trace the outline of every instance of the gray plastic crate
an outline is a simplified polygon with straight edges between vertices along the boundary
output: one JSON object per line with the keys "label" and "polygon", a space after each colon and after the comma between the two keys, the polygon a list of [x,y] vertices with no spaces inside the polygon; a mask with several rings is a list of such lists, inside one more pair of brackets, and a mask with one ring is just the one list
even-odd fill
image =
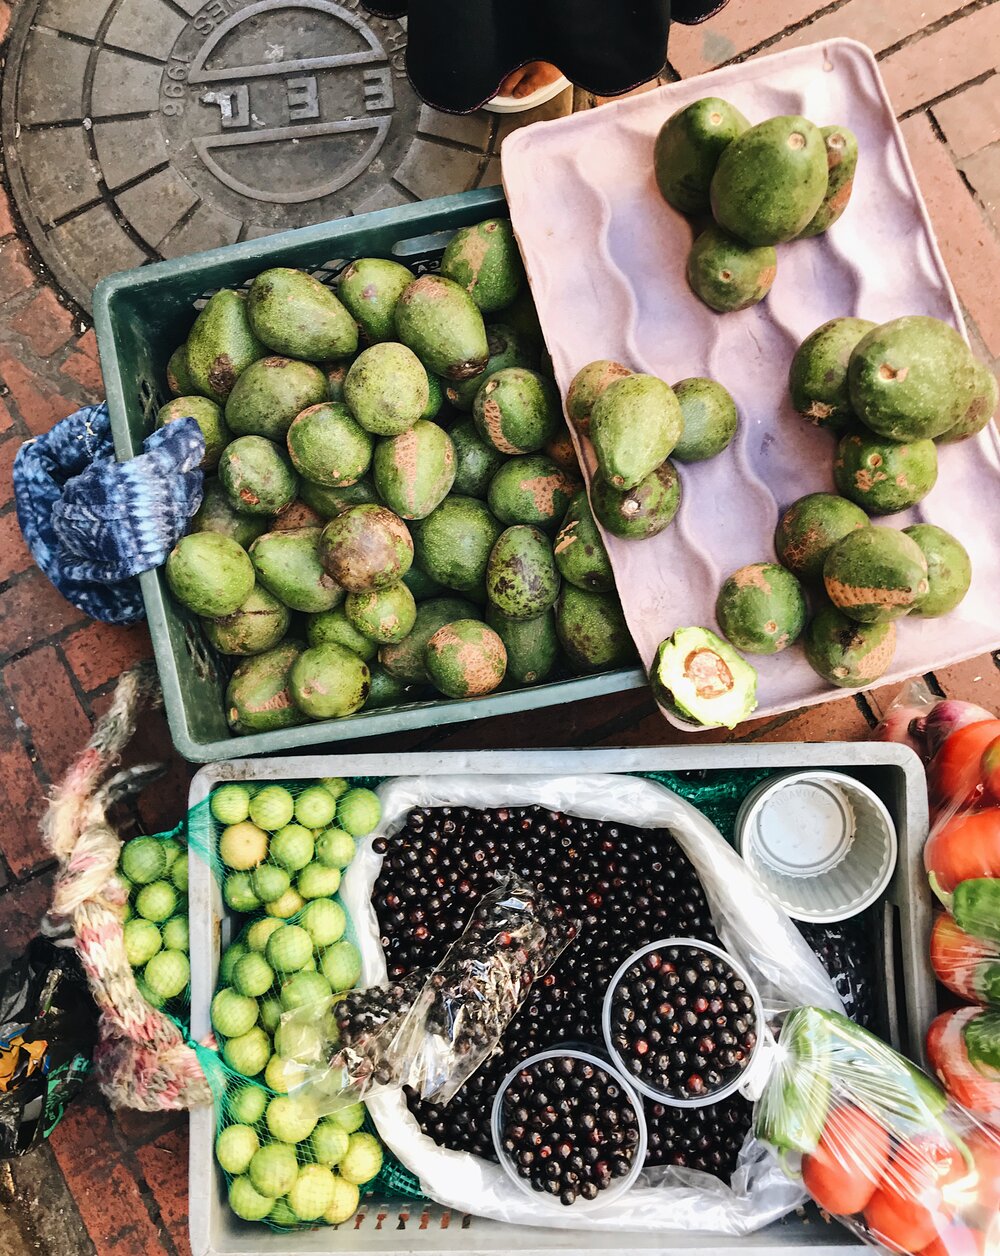
{"label": "gray plastic crate", "polygon": [[[922,1061],[924,1032],[937,1010],[935,985],[927,957],[933,906],[921,859],[928,819],[924,770],[915,754],[903,746],[869,743],[781,744],[632,749],[454,752],[398,754],[388,761],[377,755],[345,754],[221,762],[201,769],[191,783],[190,806],[203,801],[217,784],[231,780],[302,780],[325,777],[514,773],[548,776],[563,773],[627,773],[702,770],[829,768],[844,771],[870,786],[887,805],[899,833],[899,861],[882,906],[880,948],[885,968],[883,1028],[892,1043]],[[553,1253],[601,1252],[616,1256],[639,1251],[671,1256],[698,1250],[722,1256],[800,1248],[830,1256],[858,1243],[838,1224],[824,1221],[809,1208],[741,1240],[670,1232],[643,1234],[517,1227],[396,1199],[367,1199],[352,1224],[285,1234],[239,1221],[227,1208],[223,1178],[213,1159],[214,1113],[208,1108],[191,1113],[189,1212],[192,1256],[302,1256],[313,1253],[419,1253],[423,1256],[475,1256],[516,1250],[526,1256],[549,1256]],[[192,1035],[198,1041],[210,1032],[209,1010],[221,949],[229,940],[229,928],[218,887],[206,863],[191,855],[190,901],[192,955],[208,957],[208,962],[194,965],[192,973]]]}

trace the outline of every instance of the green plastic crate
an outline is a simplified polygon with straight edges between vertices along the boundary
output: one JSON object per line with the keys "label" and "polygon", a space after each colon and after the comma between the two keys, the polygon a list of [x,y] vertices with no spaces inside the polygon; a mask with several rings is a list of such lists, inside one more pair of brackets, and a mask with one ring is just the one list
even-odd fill
{"label": "green plastic crate", "polygon": [[[216,289],[245,287],[259,271],[278,265],[307,269],[326,282],[332,282],[344,262],[360,256],[390,256],[421,272],[435,267],[449,235],[458,228],[507,209],[501,188],[489,188],[304,228],[110,276],[95,291],[95,321],[116,452],[120,461],[135,456],[152,427],[156,412],[165,400],[165,368],[170,353],[185,338],[201,303]],[[208,647],[196,618],[183,611],[170,597],[161,572],[145,572],[140,578],[171,733],[176,748],[188,761],[203,762],[262,754],[553,705],[616,692],[646,683],[641,669],[619,670],[461,701],[429,700],[264,734],[236,737],[227,728],[223,705],[228,666]]]}

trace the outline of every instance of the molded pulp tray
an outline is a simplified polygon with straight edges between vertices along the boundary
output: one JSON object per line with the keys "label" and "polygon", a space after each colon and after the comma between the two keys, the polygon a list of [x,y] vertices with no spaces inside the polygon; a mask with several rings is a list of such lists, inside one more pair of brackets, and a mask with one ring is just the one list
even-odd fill
{"label": "molded pulp tray", "polygon": [[[921,854],[927,830],[926,780],[917,756],[902,746],[870,743],[776,744],[741,746],[501,752],[404,753],[391,758],[359,754],[233,761],[202,768],[192,782],[188,805],[200,804],[217,784],[232,780],[286,781],[335,776],[478,774],[506,773],[551,776],[570,773],[627,773],[828,768],[845,771],[872,788],[889,808],[899,834],[899,861],[879,914],[876,947],[885,975],[880,1020],[890,1040],[921,1059],[925,1029],[937,1011],[935,987],[927,956],[932,910]],[[436,1205],[377,1198],[366,1199],[354,1221],[339,1228],[283,1233],[239,1221],[227,1207],[223,1177],[214,1162],[214,1113],[205,1107],[191,1112],[189,1202],[192,1256],[302,1256],[321,1253],[419,1253],[423,1256],[483,1256],[517,1251],[525,1256],[598,1252],[621,1256],[640,1251],[676,1256],[695,1251],[732,1256],[806,1248],[819,1256],[833,1256],[858,1245],[846,1230],[809,1209],[742,1239],[676,1233],[617,1233],[510,1226],[476,1217],[462,1217]],[[209,1012],[221,948],[230,941],[232,919],[225,915],[219,890],[206,861],[190,856],[190,914],[193,955],[204,957],[192,970],[192,1035],[201,1041],[210,1030]]]}
{"label": "molded pulp tray", "polygon": [[[774,561],[773,534],[780,511],[806,492],[831,491],[834,438],[795,415],[787,396],[787,373],[794,350],[807,334],[832,317],[854,315],[881,322],[906,314],[931,314],[963,329],[961,314],[871,51],[850,40],[838,39],[747,62],[560,120],[526,128],[508,137],[503,146],[503,173],[511,214],[562,393],[582,365],[606,357],[674,383],[688,376],[710,376],[725,385],[735,397],[742,425],[731,447],[713,460],[679,467],[685,496],[672,527],[645,543],[605,536],[629,626],[647,668],[660,641],[682,625],[716,626],[714,602],[724,576],[748,562]],[[727,98],[755,124],[777,114],[804,114],[818,125],[845,124],[859,136],[860,158],[853,196],[841,220],[819,238],[779,245],[777,278],[767,299],[742,313],[714,314],[686,285],[685,268],[692,235],[688,221],[664,202],[653,178],[652,145],[662,122],[677,109],[710,94]],[[954,532],[971,552],[975,578],[965,602],[946,618],[901,621],[896,658],[882,683],[892,683],[1000,646],[996,591],[1000,584],[1000,439],[992,426],[973,441],[939,448],[940,477],[931,495],[909,512],[875,520],[897,528],[928,521]],[[810,670],[800,646],[778,656],[751,658],[760,675],[758,717],[843,695]]]}

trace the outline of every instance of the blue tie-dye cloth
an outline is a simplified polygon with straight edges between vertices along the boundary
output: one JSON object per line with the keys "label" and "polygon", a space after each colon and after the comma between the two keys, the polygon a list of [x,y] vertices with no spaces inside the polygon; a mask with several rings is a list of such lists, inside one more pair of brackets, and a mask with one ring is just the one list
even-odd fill
{"label": "blue tie-dye cloth", "polygon": [[143,453],[121,464],[115,460],[107,405],[86,407],[54,426],[47,434],[22,446],[15,460],[13,476],[19,524],[36,563],[66,599],[89,616],[107,623],[130,624],[145,618],[138,573],[161,566],[202,501],[204,438],[193,417],[170,422],[144,440]]}

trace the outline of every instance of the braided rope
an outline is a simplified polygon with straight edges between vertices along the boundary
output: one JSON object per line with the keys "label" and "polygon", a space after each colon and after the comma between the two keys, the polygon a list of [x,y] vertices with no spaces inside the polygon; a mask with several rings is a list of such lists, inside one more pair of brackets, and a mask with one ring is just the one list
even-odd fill
{"label": "braided rope", "polygon": [[105,780],[132,736],[142,708],[160,702],[153,665],[145,663],[122,675],[110,709],[97,725],[88,745],[53,792],[42,826],[43,839],[60,863],[48,919],[53,929],[69,920],[76,936],[78,953],[100,1012],[99,1041],[94,1057],[97,1082],[113,1106],[127,1106],[147,1111],[188,1108],[211,1103],[210,1090],[196,1056],[175,1022],[143,999],[125,953],[123,927],[126,890],[116,873],[122,842],[106,818],[110,803],[139,789],[155,770],[149,764],[125,770]]}

